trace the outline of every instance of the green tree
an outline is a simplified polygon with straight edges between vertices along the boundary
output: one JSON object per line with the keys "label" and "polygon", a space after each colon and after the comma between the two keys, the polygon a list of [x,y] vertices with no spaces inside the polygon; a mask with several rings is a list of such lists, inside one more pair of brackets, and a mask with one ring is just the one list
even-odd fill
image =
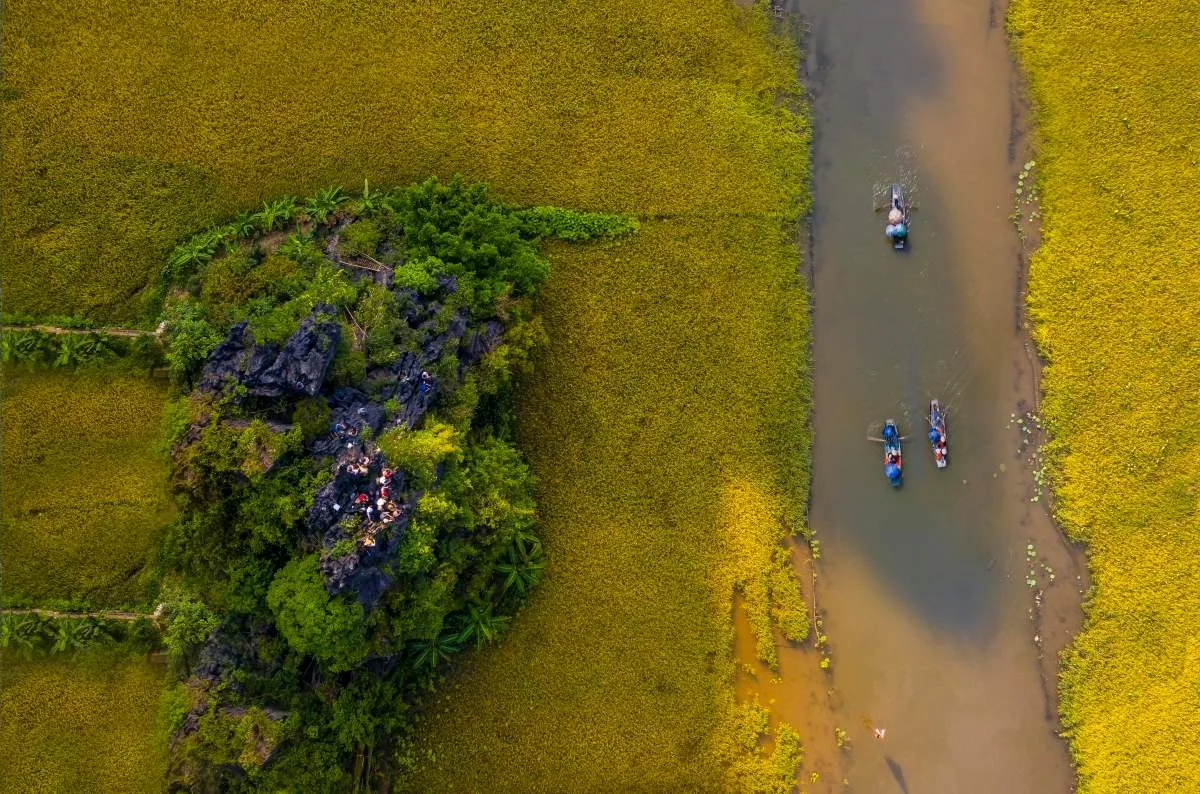
{"label": "green tree", "polygon": [[318,566],[318,555],[312,554],[291,561],[276,575],[268,591],[267,602],[275,616],[278,629],[293,649],[300,653],[311,655],[332,672],[342,672],[350,669],[364,659],[368,651],[363,609],[360,604],[341,597],[330,596]]}
{"label": "green tree", "polygon": [[170,305],[162,316],[166,327],[166,350],[164,357],[172,377],[178,382],[190,383],[193,375],[222,340],[222,334],[205,320],[201,308],[189,299]]}
{"label": "green tree", "polygon": [[437,465],[461,455],[460,436],[452,426],[430,419],[422,430],[408,430],[402,427],[391,428],[380,436],[378,444],[390,464],[407,472],[414,478],[417,488],[422,489],[431,486],[435,480]]}
{"label": "green tree", "polygon": [[163,637],[164,644],[172,658],[181,661],[190,668],[195,653],[200,649],[219,625],[219,618],[203,603],[190,596],[184,596],[170,605],[170,615],[167,629]]}

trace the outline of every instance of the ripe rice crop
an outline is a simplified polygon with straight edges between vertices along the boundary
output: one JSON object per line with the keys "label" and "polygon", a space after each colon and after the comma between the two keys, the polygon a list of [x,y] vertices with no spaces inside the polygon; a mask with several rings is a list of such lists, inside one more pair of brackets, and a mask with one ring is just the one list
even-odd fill
{"label": "ripe rice crop", "polygon": [[1031,265],[1030,303],[1040,347],[1047,360],[1043,412],[1053,440],[1047,452],[1059,519],[1073,536],[1087,541],[1094,588],[1087,604],[1087,624],[1066,657],[1061,683],[1063,721],[1078,766],[1081,793],[1196,791],[1200,761],[1191,741],[1200,722],[1200,547],[1196,462],[1200,457],[1200,241],[1193,228],[1200,213],[1200,135],[1195,120],[1200,61],[1195,3],[1176,0],[1148,3],[1017,0],[1009,22],[1031,82],[1042,144],[1038,164],[1045,238]]}
{"label": "ripe rice crop", "polygon": [[96,606],[138,604],[147,598],[141,575],[171,514],[163,460],[153,452],[160,434],[165,385],[147,378],[100,372],[76,376],[59,371],[31,373],[10,368],[6,370],[2,404],[4,435],[0,458],[3,487],[0,491],[0,557],[3,561],[3,594],[6,598],[83,599]]}

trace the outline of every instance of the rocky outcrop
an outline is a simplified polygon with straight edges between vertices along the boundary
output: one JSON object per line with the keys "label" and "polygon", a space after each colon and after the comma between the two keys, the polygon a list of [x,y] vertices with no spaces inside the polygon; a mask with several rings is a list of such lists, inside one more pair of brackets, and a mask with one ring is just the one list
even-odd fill
{"label": "rocky outcrop", "polygon": [[[460,384],[465,372],[501,343],[506,327],[498,318],[474,323],[467,309],[450,310],[441,301],[458,289],[454,277],[441,276],[437,296],[426,297],[411,289],[394,289],[400,302],[398,312],[415,336],[392,363],[370,369],[363,384],[326,389],[325,382],[340,339],[340,327],[332,306],[318,306],[283,346],[256,343],[246,323],[236,324],[205,364],[198,388],[218,394],[240,385],[248,395],[274,400],[273,409],[290,412],[300,398],[323,398],[329,406],[329,429],[309,442],[308,451],[315,456],[332,458],[333,478],[315,496],[306,520],[311,532],[322,544],[321,568],[330,595],[350,593],[368,610],[374,607],[393,580],[387,570],[396,557],[420,493],[409,491],[404,471],[387,472],[381,452],[370,440],[392,427],[417,428],[444,388],[441,373],[452,379],[451,388]],[[448,355],[457,360],[457,367],[445,366]],[[263,460],[266,469],[276,462]]]}
{"label": "rocky outcrop", "polygon": [[341,327],[332,317],[333,308],[319,305],[282,347],[272,343],[257,345],[245,321],[231,328],[226,338],[210,356],[203,369],[198,387],[211,392],[219,392],[235,384],[242,384],[251,395],[272,398],[288,395],[313,397],[321,392],[340,339]]}
{"label": "rocky outcrop", "polygon": [[[332,595],[350,591],[367,610],[372,609],[392,581],[385,568],[394,559],[419,495],[408,492],[405,472],[389,470],[381,454],[372,444],[349,443],[334,465],[334,478],[315,495],[308,517],[308,524],[322,536],[324,552],[320,564],[328,592]],[[333,555],[339,544],[352,547]]]}

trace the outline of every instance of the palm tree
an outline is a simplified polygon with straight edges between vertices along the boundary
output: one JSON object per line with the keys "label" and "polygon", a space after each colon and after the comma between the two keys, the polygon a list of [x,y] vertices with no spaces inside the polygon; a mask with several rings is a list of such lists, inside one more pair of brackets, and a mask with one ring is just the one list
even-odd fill
{"label": "palm tree", "polygon": [[496,566],[496,571],[504,577],[503,586],[504,593],[513,588],[523,595],[536,586],[546,563],[540,543],[530,543],[523,537],[517,537],[509,547],[503,561]]}
{"label": "palm tree", "polygon": [[322,224],[326,222],[348,198],[339,186],[332,186],[320,190],[306,202],[305,211],[315,223]]}
{"label": "palm tree", "polygon": [[440,663],[447,660],[460,649],[453,633],[444,631],[436,638],[432,640],[420,640],[413,642],[410,646],[411,650],[416,652],[412,658],[413,666],[418,669],[424,668],[431,671]]}
{"label": "palm tree", "polygon": [[469,605],[467,613],[461,615],[461,628],[456,638],[458,643],[463,644],[474,638],[476,650],[480,648],[485,644],[492,642],[497,638],[511,620],[509,616],[497,616],[493,614],[493,605],[489,603],[476,602]]}

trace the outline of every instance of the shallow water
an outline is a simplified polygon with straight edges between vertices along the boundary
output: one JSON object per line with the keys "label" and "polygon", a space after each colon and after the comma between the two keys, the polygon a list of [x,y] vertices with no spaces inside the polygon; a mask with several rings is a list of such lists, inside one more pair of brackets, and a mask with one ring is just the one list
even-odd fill
{"label": "shallow water", "polygon": [[[1078,559],[1062,543],[1036,493],[1020,415],[1035,404],[1036,382],[1019,310],[1021,243],[1011,222],[1015,176],[1025,157],[1015,79],[1003,27],[1003,9],[984,0],[799,0],[797,8],[810,30],[805,41],[816,128],[812,272],[814,290],[815,438],[811,525],[822,543],[816,594],[830,642],[830,673],[817,669],[820,651],[783,647],[779,679],[745,678],[740,689],[769,702],[775,715],[799,727],[809,750],[804,789],[988,794],[1071,791],[1073,776],[1066,747],[1056,734],[1055,652],[1078,626],[1079,591],[1085,584]],[[902,180],[915,204],[908,252],[894,252],[884,237],[878,189]],[[895,492],[883,477],[879,445],[866,441],[891,416],[906,435],[904,486]],[[938,397],[949,412],[950,468],[936,470],[925,437],[928,399]],[[1035,548],[1036,588],[1028,585],[1027,543]],[[834,727],[846,730],[850,750],[834,747]],[[797,572],[811,585],[810,562],[803,560]],[[1041,610],[1034,610],[1034,592],[1045,589]],[[884,740],[873,739],[872,727],[887,728]]]}

